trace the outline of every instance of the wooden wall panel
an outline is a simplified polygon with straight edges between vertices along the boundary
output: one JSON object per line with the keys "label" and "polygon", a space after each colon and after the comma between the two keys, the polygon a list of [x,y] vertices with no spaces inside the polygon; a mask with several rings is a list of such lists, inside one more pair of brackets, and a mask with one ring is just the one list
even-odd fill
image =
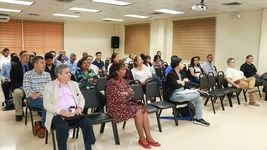
{"label": "wooden wall panel", "polygon": [[178,56],[186,60],[190,60],[194,56],[200,56],[202,60],[206,59],[207,54],[213,54],[214,56],[215,51],[216,29],[216,19],[214,18],[201,18],[203,19],[199,19],[181,20],[173,21],[173,54]]}
{"label": "wooden wall panel", "polygon": [[15,52],[17,53],[22,50],[22,21],[18,20],[11,20],[8,22],[0,22],[0,50],[2,50],[4,48],[9,48],[11,53]]}
{"label": "wooden wall panel", "polygon": [[129,54],[132,53],[136,55],[138,55],[142,53],[147,54],[149,54],[150,40],[150,24],[137,24],[133,25],[125,25],[125,54]]}

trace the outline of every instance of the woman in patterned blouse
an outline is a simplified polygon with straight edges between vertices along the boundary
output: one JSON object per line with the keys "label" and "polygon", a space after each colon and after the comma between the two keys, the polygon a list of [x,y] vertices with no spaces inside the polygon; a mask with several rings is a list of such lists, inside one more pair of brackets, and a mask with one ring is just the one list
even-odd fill
{"label": "woman in patterned blouse", "polygon": [[[112,117],[114,121],[118,123],[119,122],[125,121],[133,117],[135,121],[135,125],[139,136],[139,139],[138,144],[143,147],[149,149],[153,146],[159,147],[160,145],[159,143],[154,141],[150,132],[150,129],[148,116],[147,111],[142,102],[134,101],[131,100],[131,97],[133,97],[135,93],[134,92],[128,85],[127,81],[124,78],[126,71],[125,65],[122,63],[113,63],[113,64],[110,69],[109,79],[108,79],[106,91],[107,103],[107,110],[108,114]],[[144,136],[144,132],[145,130],[145,134]]]}
{"label": "woman in patterned blouse", "polygon": [[97,76],[95,72],[90,67],[91,64],[90,63],[87,59],[87,57],[83,57],[85,58],[80,59],[77,65],[79,68],[75,73],[75,77],[77,82],[84,84],[95,84],[97,81]]}

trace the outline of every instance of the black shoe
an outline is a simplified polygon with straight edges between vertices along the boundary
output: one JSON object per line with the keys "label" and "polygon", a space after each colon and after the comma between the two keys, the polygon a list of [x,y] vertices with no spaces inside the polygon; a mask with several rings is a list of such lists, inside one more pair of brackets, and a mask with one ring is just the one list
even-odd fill
{"label": "black shoe", "polygon": [[194,122],[195,124],[207,127],[211,124],[207,122],[203,119],[195,119]]}
{"label": "black shoe", "polygon": [[14,105],[10,105],[12,106],[7,106],[2,109],[3,111],[14,110],[15,109]]}
{"label": "black shoe", "polygon": [[16,115],[16,120],[17,122],[22,121],[22,115]]}

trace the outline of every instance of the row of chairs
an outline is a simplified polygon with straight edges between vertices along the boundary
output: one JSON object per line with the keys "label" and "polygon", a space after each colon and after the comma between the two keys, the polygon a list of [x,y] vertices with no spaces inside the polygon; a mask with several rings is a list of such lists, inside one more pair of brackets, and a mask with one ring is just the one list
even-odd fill
{"label": "row of chairs", "polygon": [[[232,96],[235,95],[237,99],[238,104],[240,105],[240,99],[239,97],[242,92],[243,92],[244,98],[246,103],[247,101],[247,95],[246,97],[247,90],[243,89],[239,89],[232,87],[228,87],[227,82],[224,75],[224,72],[220,71],[219,71],[215,77],[213,73],[209,73],[208,75],[202,74],[201,73],[199,78],[200,80],[200,90],[207,91],[208,95],[204,96],[206,99],[205,104],[204,102],[205,107],[210,100],[214,114],[216,113],[214,105],[217,100],[218,99],[219,99],[221,104],[222,110],[225,110],[223,100],[224,102],[224,98],[227,96],[230,107],[233,107],[232,100]],[[261,92],[260,94],[259,86],[257,86],[260,97],[261,97]]]}

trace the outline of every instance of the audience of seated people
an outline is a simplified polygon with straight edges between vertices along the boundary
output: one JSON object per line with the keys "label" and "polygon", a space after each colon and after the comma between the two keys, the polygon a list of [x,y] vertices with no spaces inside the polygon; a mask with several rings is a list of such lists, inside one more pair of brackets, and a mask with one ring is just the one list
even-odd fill
{"label": "audience of seated people", "polygon": [[32,69],[32,64],[29,63],[29,55],[27,51],[22,51],[19,53],[20,59],[20,61],[13,65],[12,65],[10,73],[11,88],[13,100],[15,105],[15,109],[16,121],[22,121],[22,116],[23,110],[22,106],[25,95],[25,94],[22,88],[23,84],[23,77],[24,73]]}
{"label": "audience of seated people", "polygon": [[[124,78],[126,71],[126,69],[123,63],[113,63],[113,64],[110,69],[109,76],[107,84],[106,92],[107,102],[107,110],[108,114],[112,117],[114,121],[118,123],[124,121],[125,121],[133,117],[135,121],[135,125],[139,136],[138,144],[145,148],[151,149],[151,146],[155,146],[159,147],[161,145],[153,139],[151,134],[150,132],[150,128],[148,116],[147,111],[142,102],[134,101],[129,100],[134,96],[134,91],[129,87],[127,82]],[[135,60],[137,56],[140,60],[141,58],[142,57],[136,55]],[[144,136],[144,132],[145,130],[145,134]]]}
{"label": "audience of seated people", "polygon": [[165,86],[166,88],[165,98],[171,101],[176,102],[182,102],[189,101],[195,104],[195,114],[194,123],[204,126],[209,126],[210,124],[203,119],[202,112],[202,98],[201,98],[199,93],[195,90],[187,89],[185,88],[189,81],[189,79],[183,76],[185,75],[181,73],[182,69],[183,71],[184,65],[181,58],[177,57],[173,57],[171,64],[171,65],[173,69],[168,73]]}
{"label": "audience of seated people", "polygon": [[188,71],[188,77],[191,82],[196,84],[200,84],[199,77],[199,75],[203,73],[203,71],[200,65],[200,57],[198,56],[196,56],[192,58],[190,64],[190,65],[188,69],[189,73]]}
{"label": "audience of seated people", "polygon": [[54,57],[52,53],[50,52],[49,52],[44,55],[45,61],[46,63],[44,64],[46,64],[45,69],[45,71],[49,73],[51,77],[51,80],[55,80],[56,78],[55,72],[54,71],[56,66],[54,64],[54,60],[53,62],[54,58]]}
{"label": "audience of seated people", "polygon": [[[64,117],[70,117],[88,112],[83,110],[84,104],[84,98],[80,92],[78,83],[91,85],[95,88],[98,79],[97,74],[101,69],[109,73],[108,81],[105,96],[99,92],[97,93],[100,98],[101,107],[96,110],[103,112],[106,104],[108,113],[115,122],[122,122],[134,117],[136,127],[139,137],[138,143],[145,148],[151,148],[151,146],[161,146],[151,136],[147,112],[142,102],[130,100],[134,94],[133,90],[128,86],[127,81],[132,80],[139,80],[143,86],[146,80],[150,78],[154,79],[161,87],[161,82],[155,75],[155,67],[162,67],[163,63],[161,56],[162,52],[158,51],[154,58],[153,65],[149,55],[142,54],[132,58],[133,54],[130,54],[128,59],[122,63],[117,53],[113,53],[110,59],[112,61],[105,70],[105,64],[101,59],[102,52],[96,52],[96,58],[93,63],[93,57],[86,52],[83,53],[83,57],[76,64],[76,54],[72,53],[68,59],[62,50],[56,58],[56,51],[51,51],[45,54],[43,58],[39,56],[34,56],[30,64],[29,55],[27,51],[21,51],[18,57],[12,54],[11,61],[4,63],[1,67],[2,86],[5,98],[6,108],[9,109],[9,89],[11,89],[12,95],[16,110],[16,121],[22,121],[22,108],[23,100],[27,97],[30,107],[39,108],[43,110],[42,117],[42,122],[35,122],[34,133],[40,137],[44,137],[44,122],[47,129],[50,131],[51,125],[57,132],[56,136],[59,149],[65,150],[68,136],[68,127],[77,124],[82,128],[84,137],[85,149],[91,149],[91,144],[95,144],[95,139],[92,127],[92,123],[90,119],[83,115],[73,120],[65,120]],[[189,101],[193,103],[196,111],[194,123],[205,126],[209,126],[209,123],[203,119],[202,112],[202,100],[197,90],[191,90],[189,84],[191,82],[199,84],[199,75],[203,73],[207,74],[212,71],[216,77],[217,71],[212,63],[213,55],[209,54],[201,69],[199,61],[201,59],[197,56],[192,58],[188,73],[186,73],[182,59],[175,55],[171,57],[171,64],[165,69],[166,83],[166,93],[163,97],[174,102],[184,102]],[[225,70],[225,77],[229,84],[237,88],[246,89],[249,95],[249,105],[259,106],[256,100],[255,78],[260,76],[253,64],[253,57],[248,54],[246,62],[240,67],[241,71],[235,69],[234,59],[230,57],[227,61],[229,67]],[[8,59],[9,50],[5,49],[2,53],[2,58]],[[73,113],[69,111],[70,106],[75,106],[77,110]],[[76,82],[69,80],[72,72],[75,78]],[[134,68],[128,68],[128,63],[133,63]],[[32,71],[32,64],[34,66]],[[50,82],[51,79],[55,81]],[[45,110],[47,111],[45,116]]]}
{"label": "audience of seated people", "polygon": [[[59,150],[67,150],[67,141],[68,137],[69,127],[70,126],[78,125],[82,130],[83,138],[84,140],[85,150],[92,150],[91,145],[95,143],[95,139],[94,132],[92,126],[92,121],[85,115],[81,115],[84,107],[85,101],[77,83],[70,80],[71,75],[69,67],[61,63],[61,65],[57,66],[55,70],[56,75],[57,79],[47,84],[44,89],[43,96],[44,103],[43,104],[46,111],[46,120],[45,125],[47,130],[51,132],[51,127],[56,130],[56,139]],[[75,111],[70,111],[70,108],[74,106]],[[72,119],[70,118],[75,117]]]}
{"label": "audience of seated people", "polygon": [[239,89],[246,89],[249,94],[249,105],[255,106],[259,106],[259,104],[255,101],[257,100],[256,95],[255,84],[256,80],[255,77],[251,77],[247,78],[245,77],[243,72],[235,68],[235,59],[233,58],[228,58],[227,61],[228,67],[225,72],[225,77],[228,82],[230,85],[235,87]]}
{"label": "audience of seated people", "polygon": [[42,110],[42,115],[41,113],[42,118],[41,122],[35,122],[34,134],[40,136],[38,137],[43,138],[45,135],[45,130],[44,126],[45,118],[45,111],[43,107],[43,93],[45,84],[47,84],[50,80],[51,82],[51,77],[49,73],[45,72],[45,61],[43,57],[41,56],[35,56],[33,59],[33,69],[29,71],[25,72],[23,79],[23,89],[25,93],[25,97],[27,98],[28,102],[28,106],[32,108],[37,108],[41,110]]}
{"label": "audience of seated people", "polygon": [[207,61],[203,63],[202,67],[203,71],[204,74],[208,75],[209,73],[213,73],[214,77],[215,76],[217,75],[217,71],[215,66],[212,64],[213,60],[213,58],[212,54],[208,54],[207,57]]}
{"label": "audience of seated people", "polygon": [[75,62],[76,60],[76,54],[72,53],[71,52],[69,60],[64,63],[69,67],[69,68],[72,74],[74,74],[77,69],[77,63]]}
{"label": "audience of seated people", "polygon": [[10,90],[11,86],[10,76],[11,66],[19,61],[19,57],[14,54],[16,53],[12,53],[11,56],[11,61],[7,63],[5,63],[2,65],[1,74],[1,85],[3,92],[5,100],[5,108],[2,109],[4,110],[12,110],[14,109],[14,105]]}

